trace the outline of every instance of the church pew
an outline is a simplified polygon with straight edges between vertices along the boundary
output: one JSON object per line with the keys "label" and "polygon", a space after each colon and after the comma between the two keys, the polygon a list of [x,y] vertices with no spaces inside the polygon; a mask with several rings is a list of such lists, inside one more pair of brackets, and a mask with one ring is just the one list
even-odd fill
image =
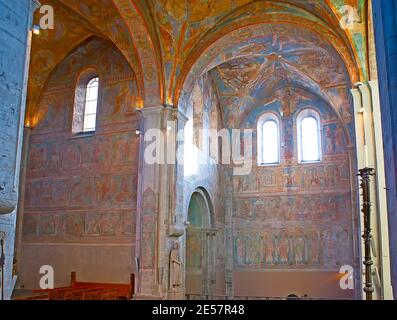
{"label": "church pew", "polygon": [[77,281],[77,276],[76,272],[72,272],[71,275],[71,286],[81,287],[82,286],[90,288],[94,288],[101,287],[104,289],[110,289],[108,290],[117,289],[118,291],[118,299],[125,300],[131,300],[134,293],[135,274],[131,274],[130,279],[130,283],[128,284],[101,283],[87,282],[83,282]]}
{"label": "church pew", "polygon": [[118,300],[119,298],[119,291],[118,289],[114,289],[112,290],[106,291],[100,294],[100,300]]}
{"label": "church pew", "polygon": [[76,272],[71,272],[71,282],[70,286],[55,288],[56,289],[36,290],[32,291],[33,295],[30,297],[20,298],[14,300],[131,300],[134,293],[134,282],[135,278],[133,273],[131,275],[129,284],[102,283],[92,282],[77,282]]}

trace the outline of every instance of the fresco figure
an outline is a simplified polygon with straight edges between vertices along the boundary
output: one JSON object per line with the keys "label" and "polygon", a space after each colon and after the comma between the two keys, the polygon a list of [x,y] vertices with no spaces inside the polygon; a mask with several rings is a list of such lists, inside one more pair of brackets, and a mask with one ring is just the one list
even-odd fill
{"label": "fresco figure", "polygon": [[279,239],[278,251],[279,257],[279,263],[282,264],[288,264],[289,260],[289,244],[288,237],[282,234],[280,234]]}
{"label": "fresco figure", "polygon": [[336,148],[338,152],[342,152],[345,145],[345,141],[343,128],[341,126],[337,126],[336,133],[335,132],[336,138]]}
{"label": "fresco figure", "polygon": [[304,264],[304,259],[305,243],[304,239],[300,236],[296,236],[294,240],[294,260],[296,264],[300,265]]}
{"label": "fresco figure", "polygon": [[329,154],[333,153],[334,149],[334,136],[331,127],[328,126],[326,129],[325,139],[326,141],[326,152]]}
{"label": "fresco figure", "polygon": [[273,265],[274,263],[274,259],[273,255],[274,253],[273,246],[273,242],[271,237],[269,234],[265,234],[263,238],[263,263],[266,265]]}
{"label": "fresco figure", "polygon": [[179,241],[174,241],[172,249],[170,253],[170,287],[174,289],[179,288],[182,286],[182,262],[180,256],[180,254]]}
{"label": "fresco figure", "polygon": [[237,263],[239,265],[244,265],[245,263],[245,253],[243,240],[239,237],[237,237],[235,243],[235,248]]}

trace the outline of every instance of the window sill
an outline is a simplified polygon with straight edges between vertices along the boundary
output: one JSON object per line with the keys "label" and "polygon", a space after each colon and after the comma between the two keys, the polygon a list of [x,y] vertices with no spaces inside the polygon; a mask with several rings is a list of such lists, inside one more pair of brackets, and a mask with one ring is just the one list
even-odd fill
{"label": "window sill", "polygon": [[95,131],[91,131],[87,132],[83,132],[75,134],[73,134],[71,138],[74,139],[78,139],[92,137],[95,135]]}
{"label": "window sill", "polygon": [[298,161],[298,164],[301,165],[307,165],[314,164],[318,164],[322,163],[322,160],[317,160],[315,161]]}
{"label": "window sill", "polygon": [[280,163],[268,163],[270,164],[264,163],[258,163],[257,166],[260,167],[273,167],[280,166]]}

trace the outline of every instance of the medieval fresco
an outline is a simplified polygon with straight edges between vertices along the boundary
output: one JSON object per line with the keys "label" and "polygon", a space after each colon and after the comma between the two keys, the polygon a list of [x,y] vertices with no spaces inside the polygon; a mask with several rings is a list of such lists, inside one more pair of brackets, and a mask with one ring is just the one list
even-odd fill
{"label": "medieval fresco", "polygon": [[[354,114],[349,90],[359,81],[368,81],[366,4],[364,0],[278,1],[220,0],[42,0],[56,9],[55,30],[41,30],[40,36],[33,36],[26,120],[30,133],[27,151],[26,177],[23,203],[22,258],[34,260],[36,254],[40,253],[37,263],[48,259],[43,252],[50,248],[55,262],[73,260],[75,252],[90,257],[83,261],[123,267],[125,277],[134,270],[133,263],[142,268],[141,284],[149,294],[159,283],[157,277],[168,272],[164,257],[174,241],[159,218],[160,207],[165,197],[177,207],[170,215],[186,234],[180,238],[181,261],[189,271],[216,274],[219,294],[239,294],[234,289],[234,278],[238,272],[244,281],[250,271],[260,278],[265,274],[301,271],[318,273],[337,272],[341,265],[357,266],[359,250]],[[185,163],[199,161],[193,173],[186,173],[180,162],[169,175],[158,177],[168,170],[158,170],[139,162],[139,122],[137,110],[161,106],[177,109],[178,126],[182,128],[186,119],[192,131],[192,153],[185,155]],[[253,168],[247,175],[235,176],[231,165],[216,163],[222,150],[210,150],[208,130],[252,129]],[[71,135],[76,83],[87,68],[97,69],[100,82],[96,133],[90,136],[78,137]],[[320,116],[321,161],[317,163],[298,163],[297,116],[305,109],[314,110]],[[279,165],[258,166],[257,125],[259,117],[268,111],[277,116],[281,127]],[[204,191],[212,208],[204,213],[207,224],[189,217],[190,201],[197,190]],[[157,179],[169,185],[171,198],[158,192]],[[115,260],[105,262],[105,246]],[[22,279],[28,279],[33,271],[24,269]],[[38,25],[40,16],[37,10],[34,23]],[[343,29],[343,23],[351,23],[351,28]]]}
{"label": "medieval fresco", "polygon": [[[201,110],[206,109],[206,86],[202,84],[203,79],[214,87],[218,96],[217,103],[220,112],[216,118],[219,123],[218,128],[235,129],[252,129],[253,168],[249,174],[240,176],[233,175],[231,166],[218,163],[219,180],[223,188],[223,203],[222,224],[217,225],[216,248],[216,257],[218,265],[235,277],[243,279],[254,275],[259,279],[270,273],[292,272],[298,276],[298,272],[336,272],[344,265],[357,266],[357,186],[355,180],[356,165],[353,146],[355,139],[352,102],[349,93],[351,85],[351,67],[333,47],[331,43],[312,31],[284,24],[258,25],[232,31],[226,36],[216,40],[194,64],[180,94],[179,109],[187,114],[194,108],[193,117],[195,131],[209,120],[200,117]],[[298,160],[298,133],[297,120],[299,113],[307,109],[316,111],[320,117],[321,162],[300,164]],[[281,128],[280,165],[258,166],[257,125],[259,117],[268,111],[278,116]],[[187,250],[195,247],[197,252],[187,255],[190,270],[197,270],[202,262],[199,245],[207,244],[192,231],[187,239]],[[226,289],[237,295],[244,282],[231,285],[226,281]],[[324,279],[319,275],[319,287]]]}
{"label": "medieval fresco", "polygon": [[[88,244],[98,246],[96,257],[92,257],[96,262],[101,260],[101,246],[111,244],[114,248],[115,262],[123,264],[120,268],[133,270],[132,260],[123,260],[122,256],[116,257],[118,250],[123,253],[123,246],[132,246],[135,237],[136,221],[138,154],[139,143],[136,135],[137,121],[136,111],[134,102],[138,93],[134,74],[123,56],[110,42],[94,38],[77,49],[60,64],[52,75],[42,96],[39,109],[43,117],[42,121],[31,131],[27,166],[24,204],[23,245],[33,245],[40,242],[42,246],[61,246],[65,243],[73,243],[83,248]],[[72,135],[72,125],[74,86],[81,71],[92,66],[96,66],[99,77],[100,85],[97,115],[97,127],[94,135],[78,137]],[[62,256],[56,254],[39,263],[45,264],[55,264],[69,254],[66,250]],[[25,279],[29,283],[34,276],[24,269]],[[129,273],[119,276],[128,279]],[[30,253],[23,251],[22,258]]]}
{"label": "medieval fresco", "polygon": [[[251,110],[243,120],[241,125],[245,128],[254,126],[259,115],[269,111],[281,114],[282,141],[280,165],[261,167],[256,165],[249,176],[233,177],[235,230],[234,237],[234,263],[236,268],[274,269],[299,268],[336,269],[343,265],[354,265],[354,232],[356,204],[354,200],[355,189],[351,189],[352,174],[351,157],[348,145],[351,138],[349,134],[351,128],[345,126],[335,110],[305,90],[290,88],[289,92],[293,98],[289,102],[289,112],[284,112],[284,101],[278,100],[279,92],[275,92],[271,103]],[[299,165],[297,157],[297,114],[307,108],[315,109],[320,114],[321,122],[322,162]],[[256,128],[254,127],[254,138],[256,142]],[[254,147],[254,156],[259,152]]]}
{"label": "medieval fresco", "polygon": [[[209,129],[217,131],[222,128],[221,119],[221,111],[215,85],[210,75],[206,73],[196,81],[193,91],[187,94],[186,103],[180,105],[181,112],[185,114],[192,123],[191,130],[192,130],[191,139],[188,143],[192,144],[201,160],[194,158],[186,159],[185,166],[191,161],[198,161],[197,171],[183,177],[183,183],[178,187],[177,192],[183,194],[181,201],[185,218],[189,223],[186,233],[186,254],[185,259],[187,283],[192,279],[197,283],[205,282],[215,277],[222,278],[225,267],[225,259],[222,255],[225,251],[224,233],[225,211],[224,203],[225,199],[222,167],[213,160],[217,156],[216,151],[210,149],[209,142]],[[192,194],[199,188],[208,191],[209,200],[213,208],[211,212],[194,202]],[[205,231],[212,228],[218,229],[216,234],[208,237]],[[190,292],[202,292],[200,287],[193,289],[189,284],[186,289]],[[209,256],[213,256],[215,260],[211,260]],[[221,290],[217,294],[224,294]]]}
{"label": "medieval fresco", "polygon": [[[346,59],[350,53],[348,48],[340,36],[336,36],[338,24],[333,20],[346,21],[350,24],[346,31],[349,44],[354,48],[353,52],[358,63],[358,71],[349,64],[349,71],[358,72],[364,79],[368,74],[366,60],[366,42],[365,0],[299,2],[299,6],[292,0],[281,3],[243,0],[223,1],[208,0],[204,1],[167,0],[134,1],[122,0],[57,1],[47,0],[42,3],[55,7],[57,13],[56,32],[46,31],[45,36],[35,40],[33,44],[33,55],[36,62],[31,69],[46,72],[35,72],[30,81],[28,115],[27,124],[32,125],[38,124],[37,113],[37,103],[46,80],[51,72],[67,53],[94,33],[112,40],[123,54],[136,74],[138,91],[138,105],[155,105],[162,102],[173,103],[178,101],[181,88],[188,72],[198,55],[206,50],[211,43],[231,30],[235,30],[250,24],[257,24],[270,21],[287,20],[295,24],[305,26],[310,23],[315,32],[333,40],[335,45]],[[79,14],[79,21],[73,20],[70,10]],[[36,23],[40,16],[36,14]],[[64,44],[70,46],[65,49]],[[351,13],[352,8],[357,8]],[[281,18],[287,16],[286,20]]]}

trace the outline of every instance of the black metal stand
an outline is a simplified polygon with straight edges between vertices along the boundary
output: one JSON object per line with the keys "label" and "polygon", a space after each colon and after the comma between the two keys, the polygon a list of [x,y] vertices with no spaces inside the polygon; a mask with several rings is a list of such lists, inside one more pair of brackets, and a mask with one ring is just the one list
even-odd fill
{"label": "black metal stand", "polygon": [[4,245],[4,240],[2,239],[0,240],[1,246],[0,259],[1,277],[0,282],[1,280],[1,300],[4,300],[4,270],[5,262]]}
{"label": "black metal stand", "polygon": [[371,230],[371,210],[370,187],[370,177],[375,174],[375,170],[371,168],[366,168],[359,170],[359,175],[361,178],[361,185],[363,201],[363,205],[362,209],[364,224],[364,230],[363,234],[365,254],[364,261],[363,263],[365,267],[365,284],[364,291],[366,294],[366,300],[373,300],[373,295],[374,289],[372,281],[372,267],[373,263],[371,253],[371,243],[372,239]]}

